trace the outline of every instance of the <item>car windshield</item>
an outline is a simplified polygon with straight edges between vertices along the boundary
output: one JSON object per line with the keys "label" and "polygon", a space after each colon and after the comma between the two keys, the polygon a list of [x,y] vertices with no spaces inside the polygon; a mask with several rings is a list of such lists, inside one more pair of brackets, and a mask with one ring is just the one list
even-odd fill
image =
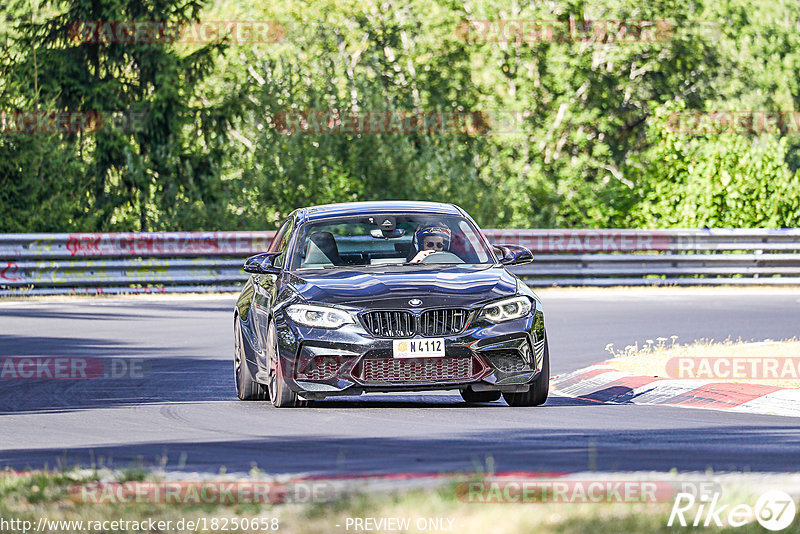
{"label": "car windshield", "polygon": [[339,217],[307,223],[301,227],[294,245],[290,269],[313,269],[357,266],[405,265],[411,262],[427,264],[492,264],[495,259],[473,224],[464,217],[422,214],[381,214],[372,216]]}

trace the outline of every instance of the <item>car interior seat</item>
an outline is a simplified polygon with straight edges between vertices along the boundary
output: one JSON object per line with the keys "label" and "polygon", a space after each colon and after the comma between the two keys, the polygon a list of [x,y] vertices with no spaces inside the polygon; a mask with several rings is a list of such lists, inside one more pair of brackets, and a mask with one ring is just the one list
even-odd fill
{"label": "car interior seat", "polygon": [[342,265],[344,262],[340,255],[333,235],[329,232],[317,232],[309,236],[307,244],[306,252],[301,266],[316,265]]}

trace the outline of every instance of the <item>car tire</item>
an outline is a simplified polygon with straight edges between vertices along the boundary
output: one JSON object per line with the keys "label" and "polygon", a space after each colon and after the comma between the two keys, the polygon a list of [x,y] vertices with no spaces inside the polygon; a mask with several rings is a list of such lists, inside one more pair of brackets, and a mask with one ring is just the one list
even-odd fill
{"label": "car tire", "polygon": [[538,406],[544,404],[548,398],[550,377],[549,366],[549,346],[545,336],[545,342],[543,359],[541,372],[531,385],[529,391],[521,393],[502,393],[503,397],[509,406],[517,407]]}
{"label": "car tire", "polygon": [[267,328],[267,333],[265,343],[267,370],[269,377],[269,399],[274,407],[278,408],[291,407],[301,407],[307,405],[307,401],[300,399],[298,395],[289,388],[284,378],[283,368],[279,354],[278,346],[277,331],[273,321],[271,320]]}
{"label": "car tire", "polygon": [[493,402],[499,400],[501,396],[501,391],[484,391],[476,392],[470,387],[468,387],[459,391],[464,401],[470,404],[477,403]]}
{"label": "car tire", "polygon": [[237,395],[240,400],[269,400],[269,393],[267,388],[263,385],[255,381],[244,358],[244,350],[241,326],[238,316],[235,318],[234,331],[234,376]]}

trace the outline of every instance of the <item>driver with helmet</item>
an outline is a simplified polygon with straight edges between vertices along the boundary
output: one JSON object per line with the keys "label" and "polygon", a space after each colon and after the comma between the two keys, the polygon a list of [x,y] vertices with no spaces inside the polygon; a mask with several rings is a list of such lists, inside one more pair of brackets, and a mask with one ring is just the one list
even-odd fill
{"label": "driver with helmet", "polygon": [[414,248],[418,252],[409,263],[420,263],[423,259],[431,254],[438,252],[445,252],[449,251],[452,234],[450,229],[445,224],[435,224],[421,227],[415,233],[413,242]]}

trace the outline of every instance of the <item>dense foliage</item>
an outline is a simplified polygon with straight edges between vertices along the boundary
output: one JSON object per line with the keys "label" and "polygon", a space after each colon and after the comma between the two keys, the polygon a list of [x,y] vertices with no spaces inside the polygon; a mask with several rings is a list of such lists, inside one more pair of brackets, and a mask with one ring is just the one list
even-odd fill
{"label": "dense foliage", "polygon": [[[768,133],[759,128],[676,128],[676,113],[725,110],[791,113],[800,105],[800,5],[790,0],[659,0],[644,3],[621,0],[535,2],[525,5],[499,0],[291,0],[277,3],[189,0],[13,0],[0,7],[0,112],[9,117],[21,110],[102,112],[106,123],[89,131],[27,133],[0,126],[0,232],[252,229],[270,228],[294,207],[318,203],[378,199],[419,199],[459,203],[485,227],[784,227],[800,225],[800,122]],[[129,43],[86,42],[75,38],[76,21],[276,21],[282,38],[194,43],[160,41]],[[361,131],[312,124],[324,111],[363,116],[410,112],[430,118],[438,112],[470,121],[468,128]],[[502,19],[573,30],[569,35],[516,34]],[[605,32],[597,21],[629,21],[626,36],[607,23]],[[288,128],[286,116],[304,118],[303,128]],[[640,25],[650,29],[640,34],[630,31]]]}

